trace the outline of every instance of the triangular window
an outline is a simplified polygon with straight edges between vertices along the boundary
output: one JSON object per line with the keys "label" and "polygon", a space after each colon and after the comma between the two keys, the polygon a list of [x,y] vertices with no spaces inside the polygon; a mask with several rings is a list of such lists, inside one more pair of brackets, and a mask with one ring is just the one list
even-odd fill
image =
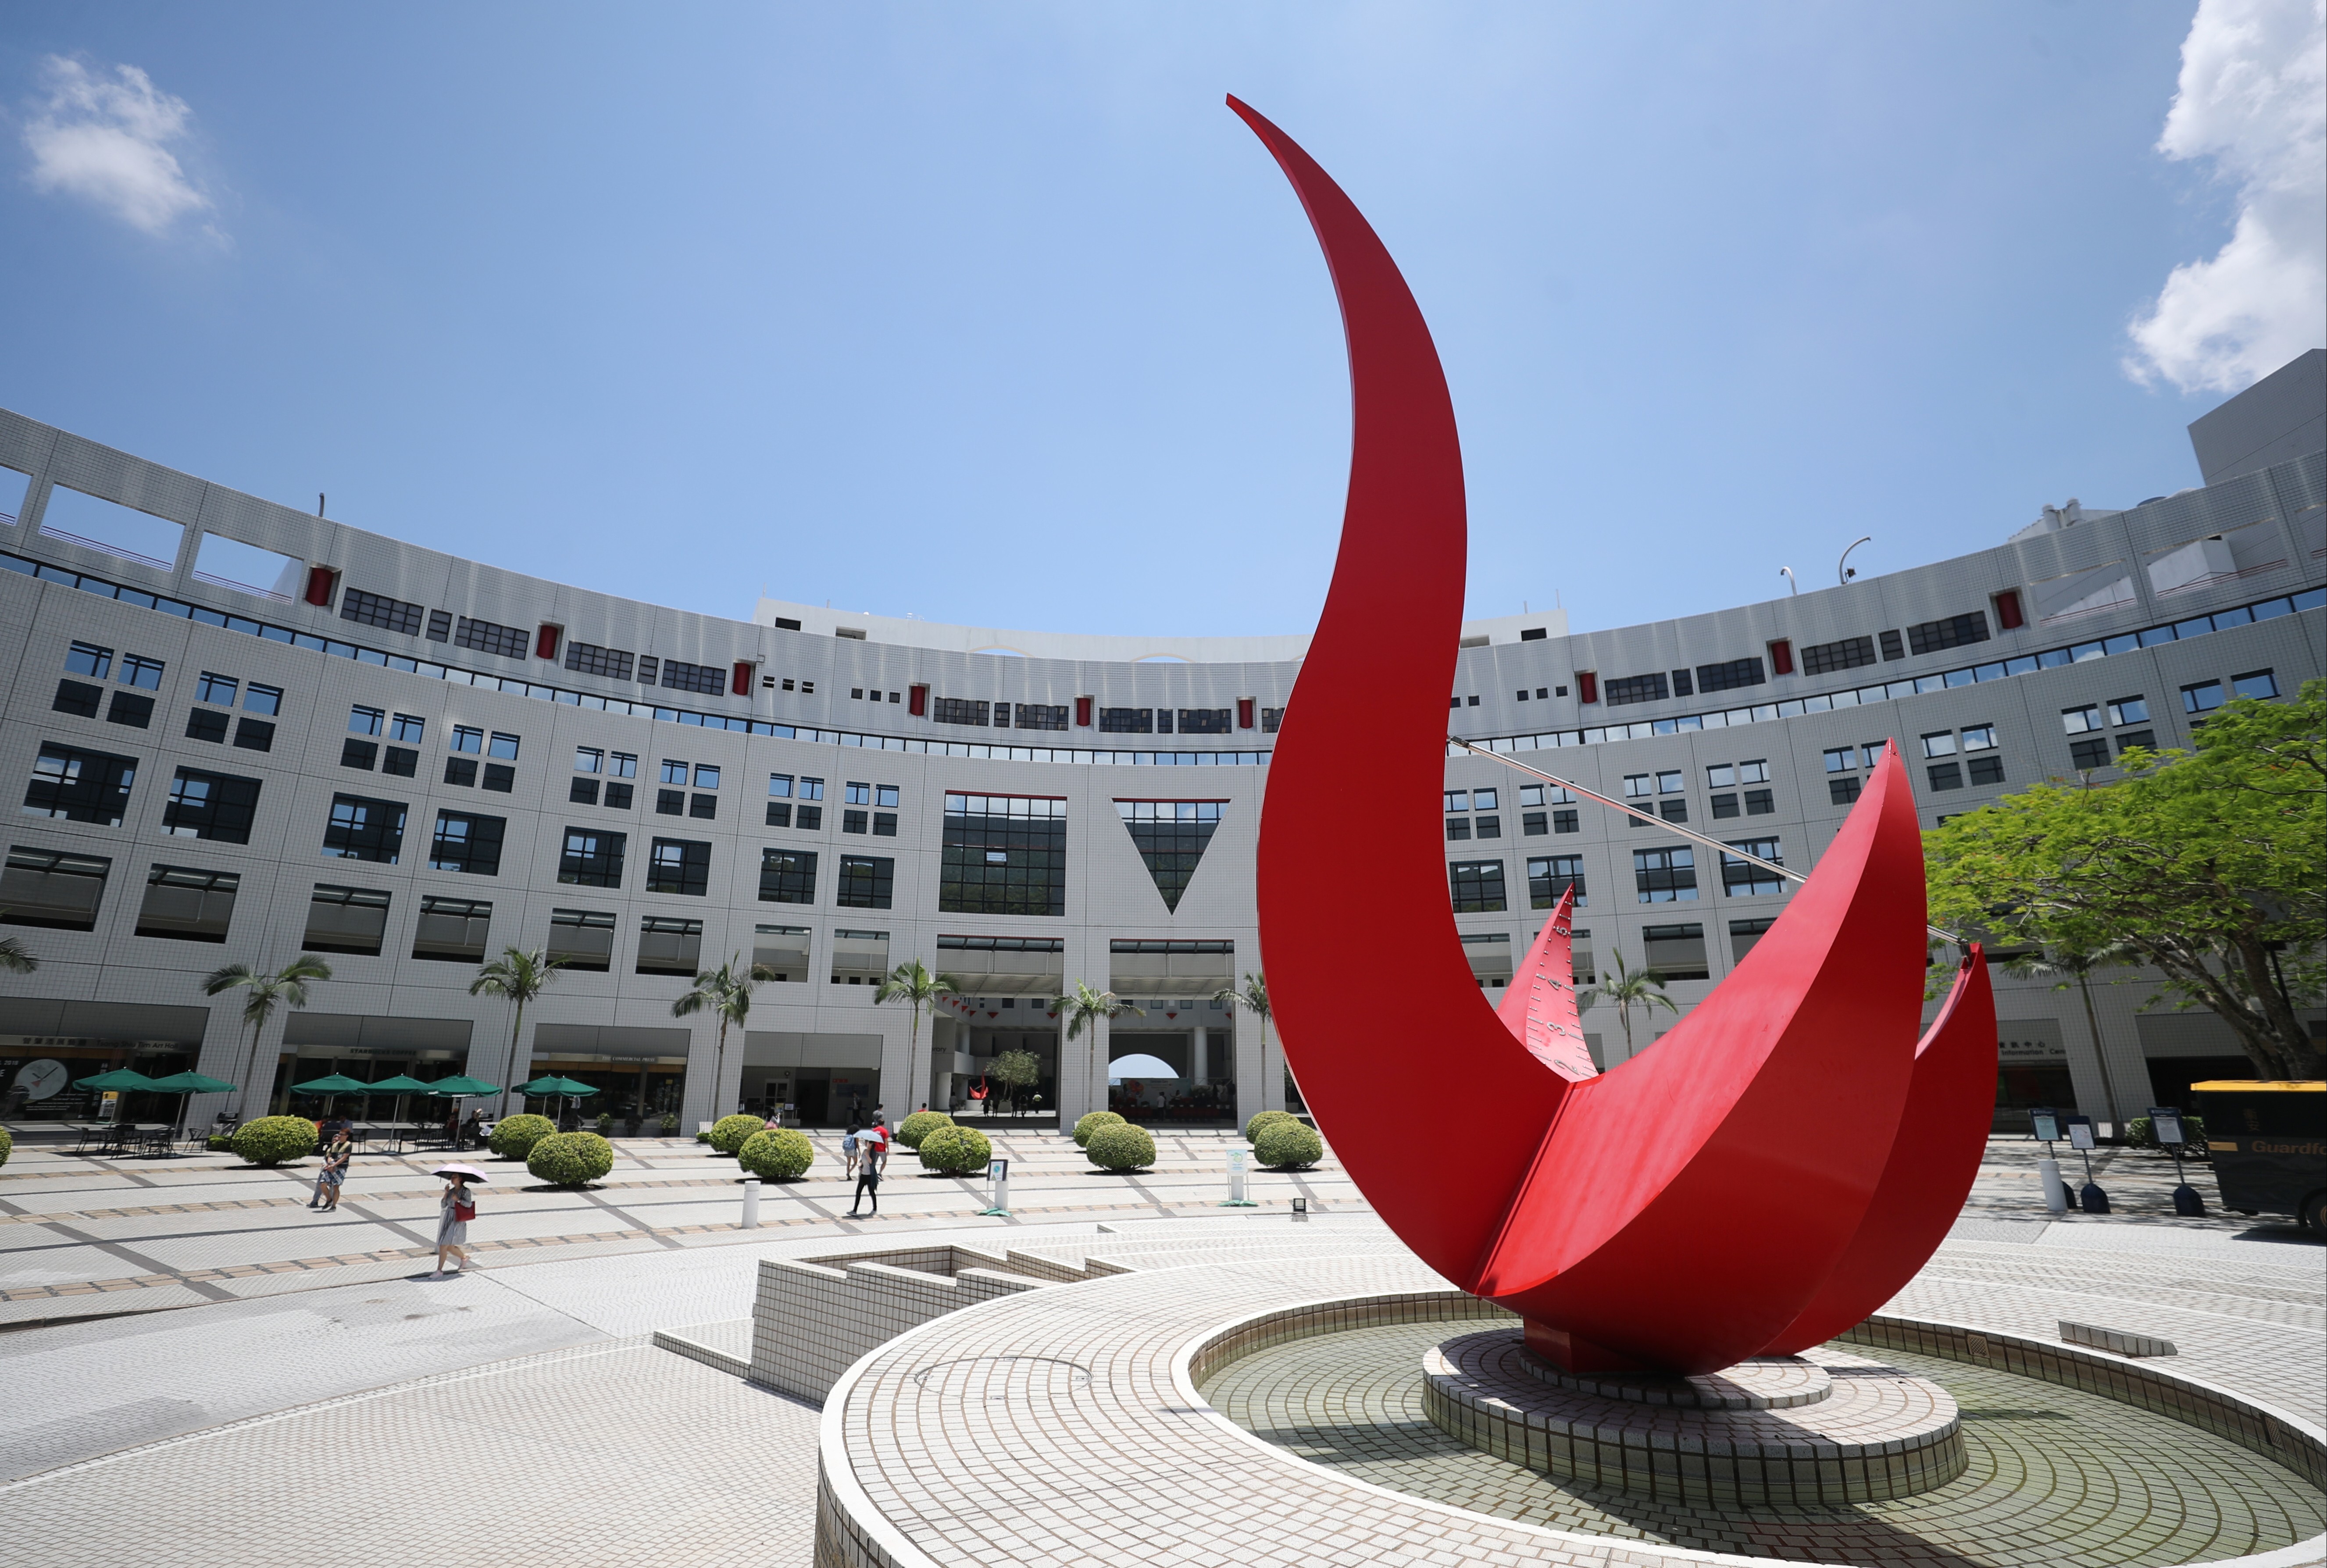
{"label": "triangular window", "polygon": [[1173,912],[1220,822],[1224,801],[1117,800],[1117,808],[1168,909]]}

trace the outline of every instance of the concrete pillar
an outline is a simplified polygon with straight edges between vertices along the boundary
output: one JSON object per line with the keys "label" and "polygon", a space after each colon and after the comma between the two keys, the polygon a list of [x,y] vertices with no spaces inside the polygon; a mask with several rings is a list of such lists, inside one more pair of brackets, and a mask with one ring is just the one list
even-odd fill
{"label": "concrete pillar", "polygon": [[1191,1030],[1190,1065],[1190,1078],[1192,1084],[1200,1086],[1209,1081],[1209,1031],[1206,1026],[1197,1025]]}

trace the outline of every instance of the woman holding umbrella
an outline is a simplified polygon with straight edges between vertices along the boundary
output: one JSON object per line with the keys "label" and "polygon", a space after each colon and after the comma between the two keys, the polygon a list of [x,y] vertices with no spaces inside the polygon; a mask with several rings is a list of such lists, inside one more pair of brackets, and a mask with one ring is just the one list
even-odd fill
{"label": "woman holding umbrella", "polygon": [[[468,1223],[476,1216],[475,1196],[469,1184],[472,1181],[481,1183],[489,1179],[485,1173],[469,1165],[451,1164],[435,1168],[431,1173],[448,1179],[441,1199],[436,1271],[429,1278],[443,1279],[470,1263],[465,1250]],[[448,1254],[458,1260],[458,1265],[448,1270],[445,1264]]]}

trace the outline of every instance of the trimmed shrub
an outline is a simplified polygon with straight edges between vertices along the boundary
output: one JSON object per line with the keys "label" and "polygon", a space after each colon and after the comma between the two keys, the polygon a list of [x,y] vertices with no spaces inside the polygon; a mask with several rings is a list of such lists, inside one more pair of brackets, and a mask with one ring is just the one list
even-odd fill
{"label": "trimmed shrub", "polygon": [[1288,1113],[1281,1111],[1264,1111],[1254,1115],[1246,1125],[1244,1134],[1248,1141],[1257,1146],[1261,1133],[1269,1126],[1285,1124],[1299,1125],[1296,1117]]}
{"label": "trimmed shrub", "polygon": [[1091,1136],[1086,1150],[1089,1158],[1099,1167],[1112,1171],[1131,1171],[1150,1167],[1155,1160],[1155,1147],[1152,1137],[1143,1127],[1126,1123],[1101,1127]]}
{"label": "trimmed shrub", "polygon": [[541,1138],[553,1134],[557,1131],[555,1123],[546,1116],[528,1113],[504,1118],[497,1123],[488,1143],[492,1153],[506,1159],[524,1159]]}
{"label": "trimmed shrub", "polygon": [[764,1129],[745,1141],[736,1153],[739,1162],[745,1170],[766,1180],[787,1181],[799,1177],[809,1168],[815,1153],[809,1139],[796,1128]]}
{"label": "trimmed shrub", "polygon": [[1072,1135],[1078,1146],[1088,1149],[1092,1137],[1100,1128],[1125,1124],[1125,1118],[1111,1111],[1098,1111],[1084,1115],[1076,1123]]}
{"label": "trimmed shrub", "polygon": [[711,1129],[708,1142],[716,1153],[734,1155],[748,1139],[765,1129],[765,1121],[761,1116],[739,1114],[720,1118]]}
{"label": "trimmed shrub", "polygon": [[206,1147],[209,1152],[233,1152],[233,1139],[231,1134],[212,1133],[206,1137]]}
{"label": "trimmed shrub", "polygon": [[949,1125],[930,1132],[919,1145],[919,1159],[925,1171],[958,1175],[982,1171],[991,1157],[991,1143],[985,1134],[972,1128]]}
{"label": "trimmed shrub", "polygon": [[697,1130],[695,1135],[695,1141],[700,1143],[708,1144],[711,1140],[711,1134],[709,1130]]}
{"label": "trimmed shrub", "polygon": [[599,1114],[595,1121],[595,1126],[601,1135],[610,1135],[614,1126],[614,1119],[611,1112]]}
{"label": "trimmed shrub", "polygon": [[[2142,1148],[2163,1148],[2156,1139],[2152,1117],[2145,1115],[2130,1119],[2125,1125],[2124,1141],[2131,1146]],[[2206,1147],[2206,1135],[2203,1119],[2197,1115],[2185,1114],[2181,1118],[2183,1135],[2186,1141],[2183,1150],[2184,1158],[2197,1157],[2202,1154]]]}
{"label": "trimmed shrub", "polygon": [[666,1113],[660,1119],[659,1125],[661,1134],[665,1136],[674,1135],[678,1130],[680,1121],[675,1113]]}
{"label": "trimmed shrub", "polygon": [[604,1176],[612,1170],[613,1156],[610,1142],[597,1134],[578,1132],[546,1135],[532,1145],[527,1162],[528,1171],[538,1181],[559,1186],[579,1186]]}
{"label": "trimmed shrub", "polygon": [[905,1148],[919,1150],[925,1137],[940,1128],[953,1125],[953,1119],[946,1113],[924,1110],[911,1114],[900,1123],[895,1130],[896,1140]]}
{"label": "trimmed shrub", "polygon": [[1323,1157],[1323,1144],[1318,1133],[1297,1120],[1265,1126],[1254,1144],[1258,1163],[1266,1167],[1290,1170],[1308,1168]]}
{"label": "trimmed shrub", "polygon": [[244,1124],[233,1135],[233,1151],[249,1164],[269,1167],[304,1156],[314,1150],[317,1136],[315,1124],[303,1117],[276,1115],[256,1118]]}
{"label": "trimmed shrub", "polygon": [[13,1151],[13,1134],[5,1128],[0,1128],[0,1166],[5,1166]]}

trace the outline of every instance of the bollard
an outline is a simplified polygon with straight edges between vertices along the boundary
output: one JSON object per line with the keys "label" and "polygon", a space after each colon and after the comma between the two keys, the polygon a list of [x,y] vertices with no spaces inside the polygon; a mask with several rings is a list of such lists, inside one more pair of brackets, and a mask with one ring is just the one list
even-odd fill
{"label": "bollard", "polygon": [[981,1217],[1010,1218],[1008,1186],[1008,1160],[1002,1158],[994,1158],[989,1160],[988,1173],[992,1195],[990,1208],[981,1211]]}
{"label": "bollard", "polygon": [[2056,1159],[2043,1158],[2038,1163],[2045,1205],[2049,1212],[2057,1215],[2065,1213],[2069,1207],[2068,1194]]}
{"label": "bollard", "polygon": [[756,1228],[759,1224],[759,1210],[762,1185],[761,1180],[755,1176],[744,1180],[741,1228]]}
{"label": "bollard", "polygon": [[1241,1147],[1229,1151],[1229,1198],[1220,1207],[1251,1207],[1257,1206],[1247,1196],[1247,1173],[1248,1152]]}
{"label": "bollard", "polygon": [[1305,1222],[1309,1219],[1308,1200],[1305,1197],[1296,1197],[1292,1199],[1292,1219],[1296,1222]]}

